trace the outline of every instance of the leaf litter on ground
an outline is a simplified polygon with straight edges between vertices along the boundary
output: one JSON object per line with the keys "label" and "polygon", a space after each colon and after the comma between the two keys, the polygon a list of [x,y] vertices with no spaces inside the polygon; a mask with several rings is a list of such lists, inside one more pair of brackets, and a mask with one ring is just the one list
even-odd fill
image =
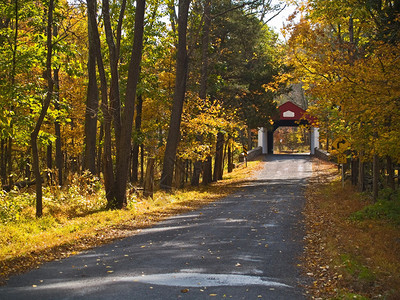
{"label": "leaf litter on ground", "polygon": [[354,221],[351,216],[371,202],[362,194],[358,193],[354,187],[349,184],[342,188],[336,165],[316,159],[314,159],[313,167],[314,171],[306,192],[307,201],[304,211],[306,228],[305,249],[301,264],[305,275],[309,277],[310,281],[306,288],[310,299],[400,299],[400,242],[400,232],[398,226],[384,220],[378,221],[374,220]]}

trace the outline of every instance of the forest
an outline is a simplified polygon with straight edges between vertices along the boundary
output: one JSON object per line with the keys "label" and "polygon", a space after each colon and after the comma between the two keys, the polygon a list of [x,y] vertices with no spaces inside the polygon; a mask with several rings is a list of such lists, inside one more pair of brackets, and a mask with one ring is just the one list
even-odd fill
{"label": "forest", "polygon": [[[376,200],[380,189],[398,189],[398,168],[400,160],[400,88],[399,57],[400,1],[340,0],[279,1],[261,0],[135,0],[103,1],[27,0],[4,0],[0,6],[0,103],[0,175],[2,188],[0,214],[2,223],[19,219],[24,206],[34,204],[36,217],[42,217],[49,193],[60,201],[57,193],[70,190],[75,185],[84,187],[84,194],[102,190],[104,199],[100,201],[102,209],[119,209],[128,207],[131,193],[142,192],[151,197],[154,188],[169,192],[188,186],[207,185],[222,179],[224,172],[231,173],[244,144],[250,150],[255,143],[257,127],[269,127],[277,110],[278,96],[288,92],[292,84],[302,83],[308,104],[308,113],[316,118],[324,148],[329,151],[334,138],[343,137],[351,146],[345,151],[353,182],[362,191],[371,189]],[[289,4],[298,6],[296,12],[289,17],[283,30],[284,40],[267,24]],[[11,194],[32,186],[27,194],[35,196],[25,204],[18,203]]]}
{"label": "forest", "polygon": [[[365,294],[382,295],[379,285],[393,289],[400,281],[397,234],[400,221],[400,0],[98,0],[1,0],[0,5],[0,245],[0,285],[9,276],[38,266],[41,262],[62,258],[101,244],[130,235],[172,215],[195,209],[228,195],[250,179],[252,172],[260,168],[260,162],[239,163],[243,152],[257,146],[257,128],[272,128],[280,105],[295,92],[302,95],[301,105],[319,129],[321,150],[327,151],[336,165],[317,163],[306,194],[305,216],[308,233],[304,239],[308,253],[308,273],[318,277],[310,289],[336,294],[335,285],[339,281],[347,288],[352,284]],[[310,141],[309,128],[301,127],[296,131],[283,128],[275,134],[276,144],[282,153],[305,151],[304,140]],[[289,7],[296,7],[281,31],[277,33],[270,23]],[[364,267],[374,263],[382,263],[367,280],[362,278]],[[323,182],[338,175],[336,166],[342,168],[345,182]],[[325,178],[318,172],[325,167],[333,171]],[[348,268],[347,276],[336,273]],[[339,140],[346,148],[338,148]]]}
{"label": "forest", "polygon": [[152,169],[155,184],[166,190],[180,187],[189,182],[193,187],[221,179],[225,161],[229,162],[228,172],[233,168],[233,155],[237,155],[244,143],[251,145],[251,131],[269,121],[275,110],[273,99],[276,92],[265,90],[264,85],[272,81],[284,68],[278,36],[267,25],[266,14],[279,10],[280,6],[271,6],[270,1],[178,1],[101,1],[76,2],[60,1],[4,1],[1,6],[1,101],[3,109],[0,116],[1,124],[0,172],[3,190],[7,191],[36,184],[36,214],[39,218],[43,213],[42,194],[43,184],[62,187],[70,184],[74,177],[97,178],[104,187],[108,208],[121,208],[127,205],[126,191],[131,186],[143,184],[146,168]]}

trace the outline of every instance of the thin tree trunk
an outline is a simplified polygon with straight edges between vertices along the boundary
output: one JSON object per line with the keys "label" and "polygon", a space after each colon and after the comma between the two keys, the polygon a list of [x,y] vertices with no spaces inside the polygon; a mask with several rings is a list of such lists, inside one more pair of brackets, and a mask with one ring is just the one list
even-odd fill
{"label": "thin tree trunk", "polygon": [[[209,40],[211,24],[211,0],[204,0],[204,24],[202,30],[202,55],[201,74],[199,95],[200,99],[205,101],[207,96],[208,67],[209,45]],[[191,183],[192,186],[198,186],[199,184],[200,177],[202,165],[202,161],[199,160],[194,163],[194,168]],[[199,141],[203,141],[203,136],[196,137]]]}
{"label": "thin tree trunk", "polygon": [[232,146],[230,141],[228,141],[228,148],[227,152],[228,158],[228,173],[231,173],[233,170],[233,163],[232,150]]}
{"label": "thin tree trunk", "polygon": [[160,187],[165,190],[170,190],[172,185],[173,174],[176,152],[180,135],[180,130],[181,118],[186,90],[186,86],[188,69],[188,61],[186,35],[187,31],[188,13],[191,0],[179,0],[178,34],[178,47],[177,51],[176,74],[175,86],[173,104],[171,114],[170,123],[166,147],[164,155],[163,167],[161,179],[160,183]]}
{"label": "thin tree trunk", "polygon": [[42,180],[39,163],[39,155],[38,151],[37,138],[42,124],[50,104],[53,92],[53,80],[51,75],[52,47],[52,32],[53,20],[54,0],[49,0],[48,16],[47,31],[47,47],[46,70],[46,77],[48,86],[47,88],[47,92],[39,117],[33,130],[31,134],[31,142],[33,162],[33,168],[35,176],[36,182],[36,217],[41,217],[43,213],[42,200]]}
{"label": "thin tree trunk", "polygon": [[101,146],[104,135],[104,127],[102,123],[100,125],[99,139],[98,143],[97,160],[97,170],[96,174],[100,176],[100,173],[102,169],[102,158],[103,156],[102,151],[102,147]]}
{"label": "thin tree trunk", "polygon": [[[15,16],[15,30],[13,39],[13,47],[12,64],[11,77],[12,97],[14,100],[15,96],[15,89],[16,91],[15,83],[16,71],[17,53],[18,45],[19,23],[19,9],[18,0],[14,0],[15,2],[14,10]],[[11,134],[8,139],[8,143],[6,155],[7,159],[6,164],[6,178],[8,174],[8,183],[10,187],[13,185],[12,170],[12,152],[13,138]],[[12,129],[13,123],[11,120],[10,128]],[[11,107],[11,111],[15,110],[14,109],[13,104]]]}
{"label": "thin tree trunk", "polygon": [[[91,23],[88,21],[88,37],[89,43],[88,68],[88,82],[86,106],[85,121],[85,141],[84,164],[84,170],[89,170],[92,174],[96,174],[96,146],[97,126],[99,102],[99,95],[97,83],[96,72],[96,62],[95,41],[93,35],[94,33],[91,27]],[[100,168],[97,169],[100,171]]]}
{"label": "thin tree trunk", "polygon": [[206,100],[207,94],[208,69],[209,46],[211,22],[211,0],[204,0],[204,24],[202,30],[202,56],[201,71],[200,86],[199,95],[200,99]]}
{"label": "thin tree trunk", "polygon": [[[132,177],[131,181],[133,182],[137,182],[138,181],[138,177],[139,155],[139,145],[142,143],[139,143],[138,139],[135,139],[133,144],[132,157]],[[143,102],[143,98],[141,94],[137,94],[136,105],[136,112],[135,125],[136,135],[140,135],[141,131],[142,113]]]}
{"label": "thin tree trunk", "polygon": [[[62,148],[61,131],[61,127],[60,122],[56,119],[54,123],[56,140],[55,149],[55,160],[58,176],[58,185],[63,186],[63,159]],[[61,110],[60,109],[60,88],[59,71],[58,67],[53,70],[54,78],[54,85],[55,93],[56,97],[54,106],[57,111]],[[55,38],[58,34],[58,27],[55,25],[53,29],[54,30],[53,34]]]}
{"label": "thin tree trunk", "polygon": [[112,116],[110,113],[107,94],[108,90],[106,77],[103,60],[101,52],[101,45],[100,38],[97,26],[96,5],[96,0],[87,0],[88,19],[93,33],[93,41],[99,75],[101,86],[101,109],[103,114],[104,142],[103,162],[104,172],[103,170],[106,195],[109,208],[114,200],[115,191],[114,190],[114,176],[111,146],[111,128]]}
{"label": "thin tree trunk", "polygon": [[378,155],[374,154],[373,159],[373,197],[374,201],[377,201],[379,189],[379,177],[380,173],[379,164],[379,159]]}
{"label": "thin tree trunk", "polygon": [[140,162],[141,168],[140,180],[140,184],[143,184],[144,178],[144,146],[142,143],[140,146],[140,152],[141,158]]}
{"label": "thin tree trunk", "polygon": [[360,155],[358,159],[359,160],[358,167],[358,188],[359,192],[361,192],[365,191],[365,185],[364,181],[365,173],[365,164],[362,159],[362,155]]}
{"label": "thin tree trunk", "polygon": [[109,0],[102,0],[103,5],[102,12],[106,37],[107,44],[108,44],[111,75],[110,90],[109,100],[111,108],[115,135],[117,145],[120,144],[121,124],[121,106],[120,95],[119,80],[118,63],[117,48],[115,44],[114,39],[113,33],[111,25],[110,13]]}
{"label": "thin tree trunk", "polygon": [[131,146],[131,139],[135,106],[135,99],[140,73],[140,64],[142,56],[143,43],[144,27],[145,0],[137,0],[136,3],[134,34],[134,38],[128,73],[124,111],[122,116],[121,127],[120,141],[117,145],[115,188],[116,193],[115,198],[115,208],[121,208],[127,204],[126,196],[126,192],[128,177],[128,164]]}

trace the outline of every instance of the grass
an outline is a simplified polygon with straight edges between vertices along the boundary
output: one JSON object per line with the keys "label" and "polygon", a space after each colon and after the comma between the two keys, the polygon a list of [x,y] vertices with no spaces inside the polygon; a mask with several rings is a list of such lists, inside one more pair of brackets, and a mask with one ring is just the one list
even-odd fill
{"label": "grass", "polygon": [[358,259],[350,254],[341,254],[340,257],[342,261],[342,264],[346,272],[357,279],[359,281],[363,281],[363,284],[372,284],[376,279],[376,277],[374,273]]}
{"label": "grass", "polygon": [[371,220],[386,220],[400,226],[400,190],[383,189],[379,194],[377,202],[369,205],[365,207],[361,210],[354,213],[352,216],[353,219],[361,221],[370,219]]}
{"label": "grass", "polygon": [[[343,189],[335,165],[318,161],[314,165],[314,177],[307,190],[307,201],[305,212],[307,233],[305,243],[304,267],[312,282],[307,289],[313,298],[332,299],[400,299],[400,232],[396,217],[392,217],[388,212],[393,210],[392,206],[373,204],[368,195],[358,193],[349,183]],[[397,201],[391,193],[383,191],[381,201]],[[384,196],[390,194],[390,197]]]}
{"label": "grass", "polygon": [[34,194],[28,191],[15,191],[0,194],[0,283],[4,284],[10,275],[22,272],[36,267],[43,262],[66,257],[95,246],[134,234],[139,229],[147,227],[169,216],[198,208],[223,197],[231,193],[243,183],[249,180],[253,172],[259,168],[259,161],[248,162],[248,168],[241,166],[225,176],[222,181],[206,186],[177,190],[171,193],[156,191],[153,199],[144,198],[137,194],[129,195],[127,208],[122,210],[105,210],[106,201],[104,196],[104,192],[99,180],[91,178],[86,174],[77,178],[66,188],[48,187],[44,189],[44,217],[37,220],[34,216],[34,208],[35,198]]}

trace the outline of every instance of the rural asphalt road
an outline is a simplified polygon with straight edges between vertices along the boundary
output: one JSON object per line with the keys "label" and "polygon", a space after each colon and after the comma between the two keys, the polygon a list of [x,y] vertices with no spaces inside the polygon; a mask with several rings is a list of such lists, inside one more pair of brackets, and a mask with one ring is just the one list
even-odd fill
{"label": "rural asphalt road", "polygon": [[257,175],[255,180],[251,180],[236,193],[196,211],[172,217],[151,228],[142,230],[137,235],[99,247],[65,259],[44,264],[40,268],[18,276],[11,277],[6,286],[0,287],[0,300],[35,299],[236,299],[306,299],[305,292],[301,286],[306,280],[297,266],[303,250],[304,231],[301,212],[304,204],[303,190],[312,172],[311,161],[307,155],[271,155],[266,157],[263,168]]}

